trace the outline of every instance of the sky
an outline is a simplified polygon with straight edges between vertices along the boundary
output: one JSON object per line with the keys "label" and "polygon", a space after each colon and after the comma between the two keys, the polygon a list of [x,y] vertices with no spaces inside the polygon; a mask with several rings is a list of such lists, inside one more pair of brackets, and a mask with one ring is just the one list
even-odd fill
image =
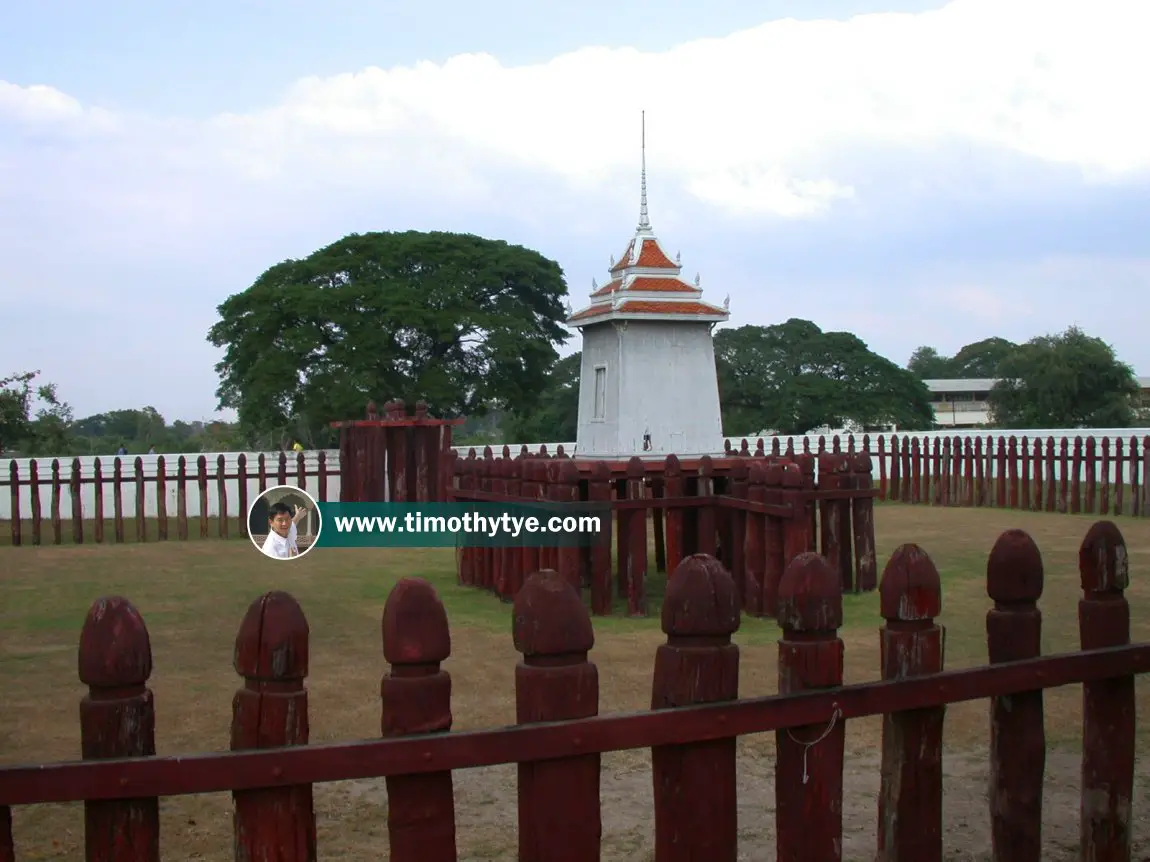
{"label": "sky", "polygon": [[[577,308],[633,233],[638,214],[640,112],[645,110],[650,211],[656,234],[715,303],[730,295],[731,325],[768,325],[796,316],[857,335],[899,365],[924,343],[947,354],[990,335],[1021,341],[1076,325],[1107,341],[1139,374],[1150,375],[1150,119],[1144,90],[1150,78],[1150,4],[1142,0],[955,0],[949,3],[860,0],[593,0],[548,4],[523,0],[408,2],[205,0],[194,5],[120,0],[0,0],[0,375],[38,369],[79,415],[153,405],[170,421],[212,418],[220,353],[205,341],[219,304],[279,261],[306,256],[350,233],[408,229],[462,231],[522,244],[560,262]],[[562,352],[580,348],[576,332]]]}

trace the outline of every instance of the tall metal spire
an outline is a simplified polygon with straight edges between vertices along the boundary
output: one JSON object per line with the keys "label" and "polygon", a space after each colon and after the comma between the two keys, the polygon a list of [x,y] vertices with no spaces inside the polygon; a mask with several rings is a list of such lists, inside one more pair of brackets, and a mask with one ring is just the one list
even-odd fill
{"label": "tall metal spire", "polygon": [[639,222],[637,232],[651,233],[651,225],[649,220],[647,194],[645,151],[645,109],[641,114],[641,197]]}

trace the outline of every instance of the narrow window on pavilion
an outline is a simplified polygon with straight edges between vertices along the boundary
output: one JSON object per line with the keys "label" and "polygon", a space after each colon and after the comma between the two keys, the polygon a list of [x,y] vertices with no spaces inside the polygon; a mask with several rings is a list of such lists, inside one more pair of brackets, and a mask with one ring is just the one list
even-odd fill
{"label": "narrow window on pavilion", "polygon": [[594,370],[594,395],[593,418],[597,420],[605,420],[606,400],[607,366],[596,366]]}

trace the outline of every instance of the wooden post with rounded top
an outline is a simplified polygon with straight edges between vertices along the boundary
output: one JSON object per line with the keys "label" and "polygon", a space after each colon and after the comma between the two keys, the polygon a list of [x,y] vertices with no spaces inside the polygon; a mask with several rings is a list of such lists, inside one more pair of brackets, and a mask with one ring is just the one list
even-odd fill
{"label": "wooden post with rounded top", "polygon": [[[440,666],[450,655],[450,634],[445,608],[430,583],[418,578],[402,578],[394,585],[386,601],[382,617],[383,654],[390,667],[381,682],[381,733],[384,738],[450,731],[452,723],[451,702],[451,677]],[[391,862],[457,862],[452,772],[447,771],[386,777],[390,855]]]}
{"label": "wooden post with rounded top", "polygon": [[[515,670],[516,720],[521,724],[593,717],[598,714],[599,688],[597,668],[587,657],[595,641],[589,613],[573,587],[557,571],[545,570],[531,575],[515,600],[513,614],[514,647],[523,655]],[[600,804],[600,754],[577,754],[573,756],[518,764],[519,861],[524,862],[598,862],[600,855],[601,821]],[[578,735],[572,741],[572,750],[578,752]]]}
{"label": "wooden post with rounded top", "polygon": [[[776,813],[777,856],[779,862],[840,862],[842,855],[842,803],[845,724],[836,706],[826,723],[777,730]],[[790,561],[779,585],[777,619],[784,632],[779,642],[778,670],[780,695],[841,686],[843,681],[844,645],[837,633],[843,618],[841,573],[816,552],[804,552]]]}
{"label": "wooden post with rounded top", "polygon": [[[153,667],[149,633],[142,617],[130,601],[121,597],[99,598],[89,610],[81,632],[78,655],[79,679],[90,688],[80,705],[82,759],[86,760],[152,756],[156,755],[154,693],[146,686]],[[130,859],[134,862],[159,862],[159,799],[151,798],[88,801],[84,803],[86,859],[90,862]]]}
{"label": "wooden post with rounded top", "polygon": [[[1081,858],[1093,862],[1128,862],[1131,857],[1131,828],[1136,734],[1135,677],[1125,676],[1083,683],[1083,747],[1081,804]],[[1079,603],[1081,649],[1089,650],[1130,644],[1130,605],[1123,592],[1129,587],[1129,562],[1124,538],[1115,523],[1101,520],[1092,526],[1079,549],[1079,565],[1083,595]]]}
{"label": "wooden post with rounded top", "polygon": [[[308,669],[309,627],[299,603],[286,592],[269,592],[252,602],[242,621],[235,641],[234,668],[245,681],[234,697],[230,747],[233,751],[306,745],[309,737],[308,696],[304,684]],[[316,825],[311,784],[237,791],[233,792],[234,812],[234,838],[237,858],[259,862],[313,862],[316,858]]]}
{"label": "wooden post with rounded top", "polygon": [[[662,611],[662,628],[668,639],[656,652],[651,708],[655,710],[738,699],[739,648],[730,641],[740,622],[739,598],[734,580],[724,566],[712,556],[697,554],[684,559],[668,580]],[[652,749],[655,813],[655,862],[689,862],[706,859],[715,862],[735,862],[737,853],[736,739],[732,737],[708,742],[660,746]]]}
{"label": "wooden post with rounded top", "polygon": [[[942,753],[945,706],[883,715],[881,786],[879,799],[877,845],[879,862],[942,862]],[[939,574],[930,557],[918,545],[906,544],[895,550],[883,572],[880,587],[880,605],[885,624],[880,633],[882,679],[897,680],[941,672],[943,665],[943,630],[935,621],[941,611],[941,586]]]}
{"label": "wooden post with rounded top", "polygon": [[[993,859],[997,862],[1038,862],[1041,858],[1042,805],[1045,746],[1042,689],[991,698],[990,803]],[[996,605],[987,613],[987,634],[989,659],[992,664],[1036,657],[1041,653],[1041,613],[1036,605],[1043,588],[1043,565],[1040,551],[1028,534],[1018,529],[1004,532],[995,543],[987,563],[987,592]]]}

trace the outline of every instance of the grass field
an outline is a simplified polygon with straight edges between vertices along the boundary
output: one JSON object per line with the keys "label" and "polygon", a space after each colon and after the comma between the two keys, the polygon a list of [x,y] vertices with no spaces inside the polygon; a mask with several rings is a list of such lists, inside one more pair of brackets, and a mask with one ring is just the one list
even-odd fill
{"label": "grass field", "polygon": [[[155,659],[158,748],[162,754],[226,749],[232,696],[239,682],[230,665],[236,629],[249,603],[267,589],[287,589],[301,602],[311,625],[310,713],[313,743],[379,735],[380,615],[389,588],[401,576],[421,576],[435,584],[446,606],[453,631],[453,709],[458,730],[513,723],[514,665],[509,606],[486,594],[456,586],[454,551],[320,551],[286,566],[259,556],[246,539],[0,549],[0,759],[7,763],[76,758],[79,752],[77,704],[84,691],[76,677],[76,643],[90,601],[102,595],[126,595],[137,605],[149,626]],[[943,576],[947,667],[985,663],[985,557],[998,534],[1011,526],[1029,530],[1043,551],[1046,568],[1043,651],[1053,652],[1077,648],[1077,547],[1094,517],[884,505],[876,514],[880,566],[902,542],[915,541],[931,553]],[[985,702],[951,706],[946,723],[948,859],[982,859],[989,848],[985,752],[989,727]],[[650,619],[597,618],[593,659],[600,668],[602,712],[647,708],[655,647],[662,641],[656,610],[662,584],[653,583]],[[1047,693],[1047,859],[1075,858],[1080,689],[1066,688]],[[321,855],[328,859],[386,858],[386,795],[381,780],[324,785],[315,790]],[[515,859],[515,768],[501,767],[456,775],[460,857],[470,859]],[[650,772],[646,751],[604,756],[604,859],[647,859],[650,851]],[[873,718],[848,724],[844,857],[873,857],[880,722]],[[216,794],[163,802],[163,849],[168,859],[231,859],[230,798]],[[746,738],[740,742],[740,834],[746,859],[773,857],[773,734]],[[83,823],[81,806],[47,806],[14,812],[18,859],[76,858],[82,855]],[[845,629],[848,682],[878,677],[878,595],[847,596]],[[741,694],[751,696],[775,692],[777,625],[747,618],[735,639],[742,648]],[[1130,546],[1134,639],[1150,641],[1150,521],[1116,518]],[[1150,708],[1149,688],[1139,685],[1139,711]],[[1138,810],[1148,772],[1139,766]],[[1150,819],[1138,814],[1136,836]]]}

